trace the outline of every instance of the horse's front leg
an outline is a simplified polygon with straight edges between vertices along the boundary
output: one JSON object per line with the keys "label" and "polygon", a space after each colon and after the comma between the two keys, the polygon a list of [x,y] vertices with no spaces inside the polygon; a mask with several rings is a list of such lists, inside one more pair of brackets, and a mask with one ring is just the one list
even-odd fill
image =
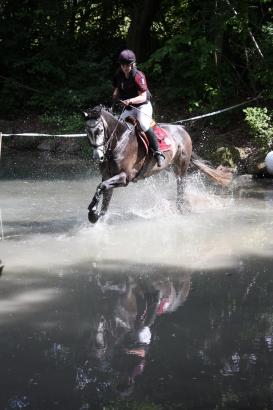
{"label": "horse's front leg", "polygon": [[101,214],[103,215],[107,212],[112,196],[113,192],[113,188],[105,191],[103,191],[103,198],[102,203]]}
{"label": "horse's front leg", "polygon": [[[109,206],[113,191],[114,187],[119,187],[126,186],[128,183],[126,173],[123,172],[110,178],[104,181],[97,186],[96,192],[91,202],[88,207],[89,212],[88,214],[88,218],[91,223],[95,223],[101,216],[105,214]],[[99,208],[101,202],[101,210]],[[102,197],[102,203],[101,200],[101,195]]]}

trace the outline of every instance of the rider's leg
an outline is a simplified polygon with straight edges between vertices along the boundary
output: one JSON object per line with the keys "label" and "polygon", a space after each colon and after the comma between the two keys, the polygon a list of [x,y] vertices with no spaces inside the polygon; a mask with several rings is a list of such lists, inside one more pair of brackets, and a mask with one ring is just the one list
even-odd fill
{"label": "rider's leg", "polygon": [[133,110],[128,110],[125,108],[123,112],[121,114],[119,118],[121,120],[125,121],[127,117],[131,116],[135,116],[133,112]]}
{"label": "rider's leg", "polygon": [[151,103],[150,102],[148,103],[143,105],[139,107],[139,109],[137,117],[141,127],[148,137],[151,148],[153,150],[157,163],[158,167],[161,167],[165,158],[164,154],[160,151],[159,145],[157,139],[157,138],[151,126],[150,127],[152,120],[152,116],[153,112]]}
{"label": "rider's leg", "polygon": [[157,138],[155,134],[153,129],[151,127],[147,130],[146,131],[146,135],[148,136],[150,145],[156,159],[158,167],[161,167],[163,164],[165,157],[163,153],[160,150]]}

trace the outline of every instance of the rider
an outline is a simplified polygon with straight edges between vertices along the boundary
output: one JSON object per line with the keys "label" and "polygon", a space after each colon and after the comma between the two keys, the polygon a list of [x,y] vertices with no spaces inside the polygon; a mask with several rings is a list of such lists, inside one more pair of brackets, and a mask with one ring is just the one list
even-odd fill
{"label": "rider", "polygon": [[139,122],[140,126],[149,138],[149,142],[157,162],[158,167],[161,167],[165,158],[163,153],[160,150],[157,138],[151,126],[153,110],[150,100],[150,94],[147,85],[146,79],[144,73],[136,69],[136,57],[133,51],[125,48],[119,55],[118,60],[120,64],[120,68],[114,77],[114,81],[113,102],[119,98],[121,99],[126,108],[121,115],[121,119],[124,119],[128,116],[134,116]]}

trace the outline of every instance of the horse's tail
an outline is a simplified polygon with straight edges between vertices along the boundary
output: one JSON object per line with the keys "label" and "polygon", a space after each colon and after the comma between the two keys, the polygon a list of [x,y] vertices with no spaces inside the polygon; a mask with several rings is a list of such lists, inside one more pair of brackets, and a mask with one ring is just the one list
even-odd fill
{"label": "horse's tail", "polygon": [[205,161],[200,158],[194,153],[192,153],[191,162],[194,165],[201,171],[207,175],[209,177],[215,182],[220,185],[224,186],[228,186],[231,182],[233,178],[234,173],[234,169],[227,167],[221,166],[221,165],[216,168],[214,168],[208,165]]}

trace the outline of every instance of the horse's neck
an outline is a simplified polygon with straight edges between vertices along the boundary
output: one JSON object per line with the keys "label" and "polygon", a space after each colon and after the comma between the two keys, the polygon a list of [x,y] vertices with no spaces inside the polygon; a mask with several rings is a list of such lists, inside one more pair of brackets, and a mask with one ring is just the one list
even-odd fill
{"label": "horse's neck", "polygon": [[128,127],[128,125],[118,119],[108,112],[103,110],[102,113],[102,117],[105,123],[106,123],[107,133],[107,137],[106,135],[107,140],[111,139],[112,140],[112,144],[111,145],[113,150],[117,146],[121,147],[127,145],[124,143],[131,131]]}
{"label": "horse's neck", "polygon": [[102,117],[105,122],[107,125],[108,131],[111,133],[117,130],[120,132],[118,133],[122,133],[127,130],[127,125],[122,122],[110,113],[108,111],[102,110]]}

